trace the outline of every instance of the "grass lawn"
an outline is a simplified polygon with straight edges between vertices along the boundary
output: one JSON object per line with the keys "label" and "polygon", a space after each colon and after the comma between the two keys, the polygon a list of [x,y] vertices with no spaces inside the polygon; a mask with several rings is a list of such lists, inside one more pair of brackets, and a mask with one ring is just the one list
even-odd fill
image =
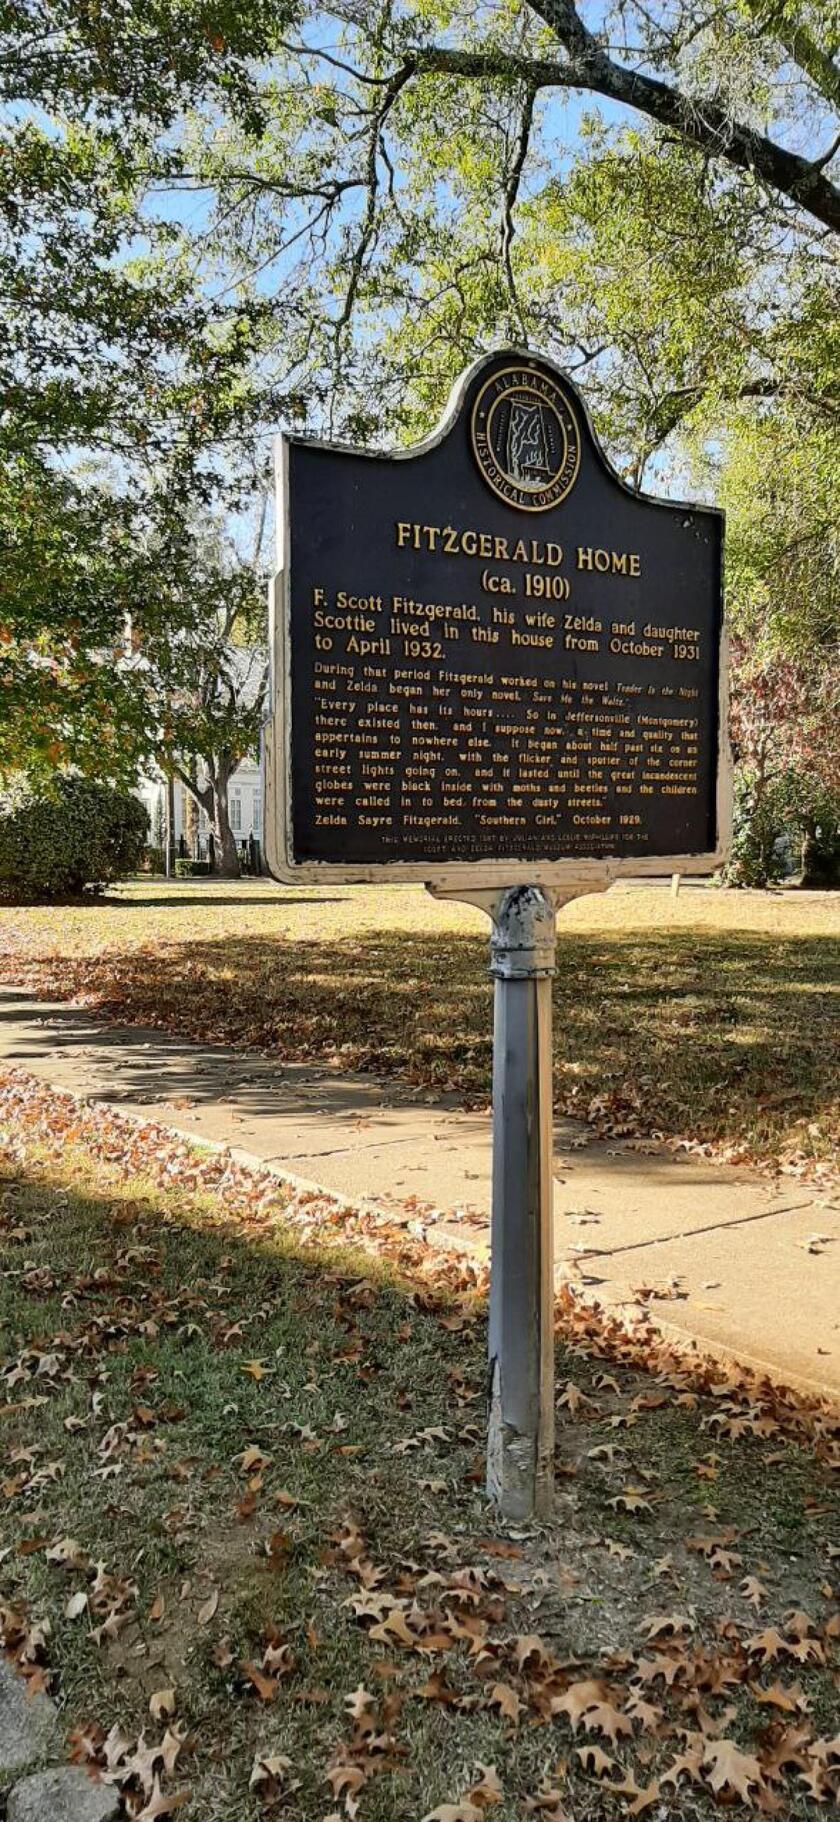
{"label": "grass lawn", "polygon": [[815,1406],[664,1351],[644,1370],[650,1336],[630,1337],[570,1304],[558,1320],[557,1522],[535,1531],[502,1527],[482,1498],[484,1307],[457,1259],[429,1260],[420,1245],[311,1195],[290,1203],[267,1178],[12,1075],[0,1083],[0,1429],[5,1447],[0,1549],[0,1624],[7,1650],[31,1678],[50,1680],[76,1761],[114,1772],[129,1816],[244,1822],[280,1815],[294,1822],[518,1821],[532,1813],[554,1822],[646,1815],[710,1818],[718,1802],[795,1819],[840,1800],[840,1509],[840,1422]]}
{"label": "grass lawn", "polygon": [[[437,904],[418,888],[308,889],[255,884],[198,886],[145,882],[129,886],[87,906],[0,911],[0,976],[61,998],[81,993],[110,1019],[160,1026],[191,1037],[255,1046],[280,1058],[389,1073],[434,1092],[453,1091],[467,1104],[485,1103],[491,1086],[491,1007],[486,918],[469,906]],[[604,1133],[686,1139],[742,1162],[809,1172],[836,1164],[840,1131],[840,894],[730,893],[685,889],[675,901],[667,890],[647,888],[579,899],[562,911],[555,1002],[556,1097],[559,1111],[583,1116]]]}

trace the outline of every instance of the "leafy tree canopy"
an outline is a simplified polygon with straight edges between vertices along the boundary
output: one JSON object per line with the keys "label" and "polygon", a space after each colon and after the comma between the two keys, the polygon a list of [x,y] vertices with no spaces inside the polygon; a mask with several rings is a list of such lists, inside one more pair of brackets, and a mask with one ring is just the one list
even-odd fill
{"label": "leafy tree canopy", "polygon": [[[732,596],[738,625],[760,627],[760,641],[830,653],[836,607],[836,555],[826,521],[837,454],[840,0],[500,0],[467,8],[456,0],[144,0],[0,5],[0,371],[4,557],[0,651],[13,750],[93,762],[96,729],[111,712],[123,754],[156,740],[138,670],[114,660],[129,612],[135,639],[186,658],[215,589],[188,577],[206,516],[240,512],[262,475],[268,429],[291,421],[357,438],[409,439],[428,426],[465,358],[508,339],[550,351],[580,378],[611,452],[634,485],[676,485],[691,473],[728,500],[733,514]],[[224,625],[232,571],[216,567],[214,629]],[[778,511],[760,493],[769,462],[777,482]]]}
{"label": "leafy tree canopy", "polygon": [[254,404],[250,371],[268,302],[210,295],[201,270],[196,239],[166,208],[167,173],[180,162],[175,140],[187,108],[200,101],[256,134],[262,119],[256,63],[293,11],[283,0],[225,0],[203,6],[174,0],[87,6],[46,3],[0,6],[0,692],[0,768],[46,768],[63,763],[129,777],[157,738],[147,699],[125,654],[126,623],[165,643],[197,610],[185,580],[202,514],[223,504],[236,511],[255,483],[254,457],[244,461]]}

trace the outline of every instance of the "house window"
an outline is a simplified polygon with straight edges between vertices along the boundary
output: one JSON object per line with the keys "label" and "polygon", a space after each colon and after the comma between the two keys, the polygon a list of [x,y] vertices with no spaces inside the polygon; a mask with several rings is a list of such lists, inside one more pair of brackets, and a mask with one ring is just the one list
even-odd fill
{"label": "house window", "polygon": [[237,797],[233,797],[230,802],[230,821],[231,829],[237,832],[241,830],[241,800]]}
{"label": "house window", "polygon": [[262,817],[262,801],[260,792],[255,792],[253,802],[253,827],[254,833],[258,835],[261,831]]}

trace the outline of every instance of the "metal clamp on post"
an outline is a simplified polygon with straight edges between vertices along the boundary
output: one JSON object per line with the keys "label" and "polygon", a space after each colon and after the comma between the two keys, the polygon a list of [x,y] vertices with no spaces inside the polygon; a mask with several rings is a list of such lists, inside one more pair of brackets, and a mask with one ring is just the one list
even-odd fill
{"label": "metal clamp on post", "polygon": [[556,968],[556,925],[553,899],[538,887],[522,886],[509,889],[500,898],[493,914],[490,972],[496,978],[509,980],[535,978],[554,975]]}

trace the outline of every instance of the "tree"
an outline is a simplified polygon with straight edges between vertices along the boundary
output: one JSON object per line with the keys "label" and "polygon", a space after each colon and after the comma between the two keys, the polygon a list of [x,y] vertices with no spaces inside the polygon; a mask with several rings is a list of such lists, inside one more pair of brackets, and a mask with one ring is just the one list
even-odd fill
{"label": "tree", "polygon": [[[306,332],[295,345],[307,375],[310,423],[352,438],[414,438],[438,413],[450,384],[467,359],[499,338],[540,347],[582,375],[602,436],[630,483],[725,495],[732,515],[730,607],[736,634],[736,705],[743,722],[763,701],[759,667],[770,667],[780,686],[765,699],[787,704],[768,778],[796,778],[801,821],[817,746],[833,766],[831,667],[837,662],[835,546],[832,533],[840,403],[837,170],[840,12],[768,3],[592,6],[586,18],[567,2],[477,10],[467,46],[455,8],[433,1],[370,15],[344,4],[311,8],[290,40],[267,142],[234,127],[212,138],[194,126],[180,182],[213,184],[218,199],[212,246],[221,272],[293,294]],[[573,90],[607,100],[607,111],[577,119],[568,144],[555,97]]]}
{"label": "tree", "polygon": [[[309,422],[352,438],[409,435],[438,412],[455,373],[491,339],[541,346],[584,377],[595,402],[623,403],[624,428],[639,398],[646,418],[642,448],[620,449],[631,475],[711,395],[764,397],[808,383],[813,330],[837,315],[836,185],[839,116],[836,80],[817,54],[820,32],[831,50],[837,17],[747,0],[674,0],[670,5],[590,0],[587,25],[568,0],[476,8],[467,43],[459,43],[460,13],[446,0],[422,0],[373,12],[340,1],[308,7],[276,58],[266,134],[193,120],[176,184],[216,193],[212,254],[227,282],[273,294],[279,307],[275,359],[304,376]],[[603,100],[601,113],[580,114],[580,95]],[[821,148],[811,160],[789,150],[796,140]],[[667,284],[676,269],[682,272],[672,299]]]}
{"label": "tree", "polygon": [[5,99],[31,101],[35,95],[46,109],[74,118],[92,116],[121,135],[145,122],[160,130],[169,127],[191,103],[209,99],[256,124],[261,116],[254,62],[271,48],[276,32],[296,16],[294,0],[157,0],[104,0],[101,5],[80,4],[78,0],[5,0],[0,13],[0,74]]}
{"label": "tree", "polygon": [[[360,438],[409,438],[435,414],[463,361],[499,338],[543,347],[582,376],[608,448],[636,486],[705,457],[708,472],[732,421],[762,423],[779,411],[832,439],[837,417],[837,265],[840,0],[572,0],[504,0],[463,13],[449,0],[329,0],[132,0],[91,9],[63,0],[0,7],[0,84],[30,111],[10,117],[0,169],[0,216],[10,227],[0,251],[0,332],[10,350],[4,384],[10,554],[0,637],[16,749],[26,740],[41,763],[56,745],[78,764],[96,763],[96,729],[110,713],[124,753],[142,750],[149,706],[132,667],[114,659],[127,612],[144,650],[187,654],[196,632],[182,582],[196,525],[215,512],[237,513],[253,482],[252,446],[280,421]],[[210,682],[195,672],[172,687],[205,713]]]}
{"label": "tree", "polygon": [[224,460],[225,440],[247,435],[250,401],[247,376],[266,306],[258,300],[209,299],[195,273],[195,242],[152,198],[152,185],[165,181],[183,111],[200,99],[256,132],[262,118],[253,60],[265,52],[294,9],[280,0],[136,0],[90,7],[59,0],[0,5],[0,97],[7,106],[0,141],[0,768],[48,771],[61,763],[126,779],[149,750],[148,704],[124,651],[128,616],[148,641],[173,637],[172,615],[183,599],[177,576],[196,521],[220,499],[236,510],[253,483],[253,465]]}
{"label": "tree", "polygon": [[162,771],[177,778],[206,815],[214,835],[217,872],[231,877],[239,874],[238,850],[227,813],[229,779],[245,757],[258,750],[268,670],[263,634],[265,587],[258,568],[263,517],[261,513],[252,564],[246,562],[217,535],[196,538],[181,578],[182,598],[170,614],[172,637],[147,639],[142,631],[132,631],[134,689],[145,699],[151,750]]}
{"label": "tree", "polygon": [[729,427],[720,473],[720,493],[729,513],[730,614],[734,628],[733,738],[745,779],[750,822],[765,835],[752,845],[767,854],[775,837],[786,831],[800,840],[803,884],[836,883],[840,872],[840,563],[836,542],[836,435],[830,425],[787,407],[770,415],[735,418]]}

